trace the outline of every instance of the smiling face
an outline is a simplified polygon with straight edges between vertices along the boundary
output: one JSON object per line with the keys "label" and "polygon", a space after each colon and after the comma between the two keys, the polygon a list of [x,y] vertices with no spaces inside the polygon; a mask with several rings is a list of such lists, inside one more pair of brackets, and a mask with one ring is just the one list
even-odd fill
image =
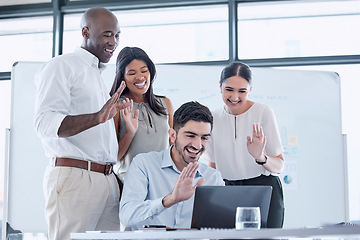
{"label": "smiling face", "polygon": [[190,120],[176,132],[174,129],[170,129],[169,132],[171,141],[174,142],[174,146],[171,151],[171,156],[173,160],[180,171],[184,167],[189,163],[198,161],[200,157],[205,150],[209,139],[211,134],[211,124],[207,122],[201,122]]}
{"label": "smiling face", "polygon": [[236,115],[240,114],[244,112],[249,108],[248,98],[249,92],[250,94],[251,87],[248,81],[245,79],[239,76],[234,76],[226,79],[220,86],[223,102],[224,100],[226,110],[231,114]]}
{"label": "smiling face", "polygon": [[129,91],[127,95],[136,101],[136,99],[140,98],[144,98],[144,94],[148,91],[150,84],[150,72],[146,63],[142,60],[135,59],[132,61],[126,66],[124,76],[127,88],[129,89]]}
{"label": "smiling face", "polygon": [[120,27],[118,22],[115,16],[108,12],[104,10],[99,12],[96,16],[87,21],[87,25],[83,27],[82,32],[84,40],[82,47],[93,54],[98,58],[100,62],[105,63],[109,62],[110,58],[112,57],[115,50],[119,43]]}

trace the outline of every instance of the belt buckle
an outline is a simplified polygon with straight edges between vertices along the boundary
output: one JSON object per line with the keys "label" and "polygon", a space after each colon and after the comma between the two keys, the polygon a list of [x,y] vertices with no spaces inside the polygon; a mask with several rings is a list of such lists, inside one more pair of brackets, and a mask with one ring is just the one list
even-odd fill
{"label": "belt buckle", "polygon": [[113,165],[112,163],[106,163],[105,166],[104,174],[107,175],[111,174],[112,173]]}

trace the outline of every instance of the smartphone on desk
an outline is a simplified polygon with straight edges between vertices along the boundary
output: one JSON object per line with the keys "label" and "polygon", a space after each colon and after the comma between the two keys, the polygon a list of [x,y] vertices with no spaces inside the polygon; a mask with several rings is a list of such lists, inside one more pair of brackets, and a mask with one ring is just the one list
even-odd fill
{"label": "smartphone on desk", "polygon": [[190,230],[190,228],[177,228],[167,227],[164,225],[144,225],[143,230],[156,230],[154,231],[159,230],[159,231],[163,230],[167,231],[184,230]]}
{"label": "smartphone on desk", "polygon": [[142,231],[167,231],[167,229],[165,225],[144,225],[143,227],[138,230]]}
{"label": "smartphone on desk", "polygon": [[166,226],[164,225],[144,225],[144,228],[166,228]]}

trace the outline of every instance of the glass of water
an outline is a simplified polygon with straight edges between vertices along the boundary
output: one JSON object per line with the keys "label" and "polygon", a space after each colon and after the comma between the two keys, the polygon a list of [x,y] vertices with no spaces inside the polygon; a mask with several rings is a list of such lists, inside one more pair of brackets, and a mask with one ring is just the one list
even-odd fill
{"label": "glass of water", "polygon": [[235,228],[238,230],[243,230],[260,229],[261,221],[260,212],[260,208],[258,207],[237,207],[236,212],[235,224]]}

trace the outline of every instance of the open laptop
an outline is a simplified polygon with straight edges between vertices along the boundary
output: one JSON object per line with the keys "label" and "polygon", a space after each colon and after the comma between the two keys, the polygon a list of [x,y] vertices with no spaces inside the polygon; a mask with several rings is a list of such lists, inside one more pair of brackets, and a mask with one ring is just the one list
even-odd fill
{"label": "open laptop", "polygon": [[260,207],[261,223],[261,228],[266,228],[272,188],[271,186],[198,186],[195,191],[194,204],[192,218],[191,228],[235,228],[235,223],[236,207]]}

